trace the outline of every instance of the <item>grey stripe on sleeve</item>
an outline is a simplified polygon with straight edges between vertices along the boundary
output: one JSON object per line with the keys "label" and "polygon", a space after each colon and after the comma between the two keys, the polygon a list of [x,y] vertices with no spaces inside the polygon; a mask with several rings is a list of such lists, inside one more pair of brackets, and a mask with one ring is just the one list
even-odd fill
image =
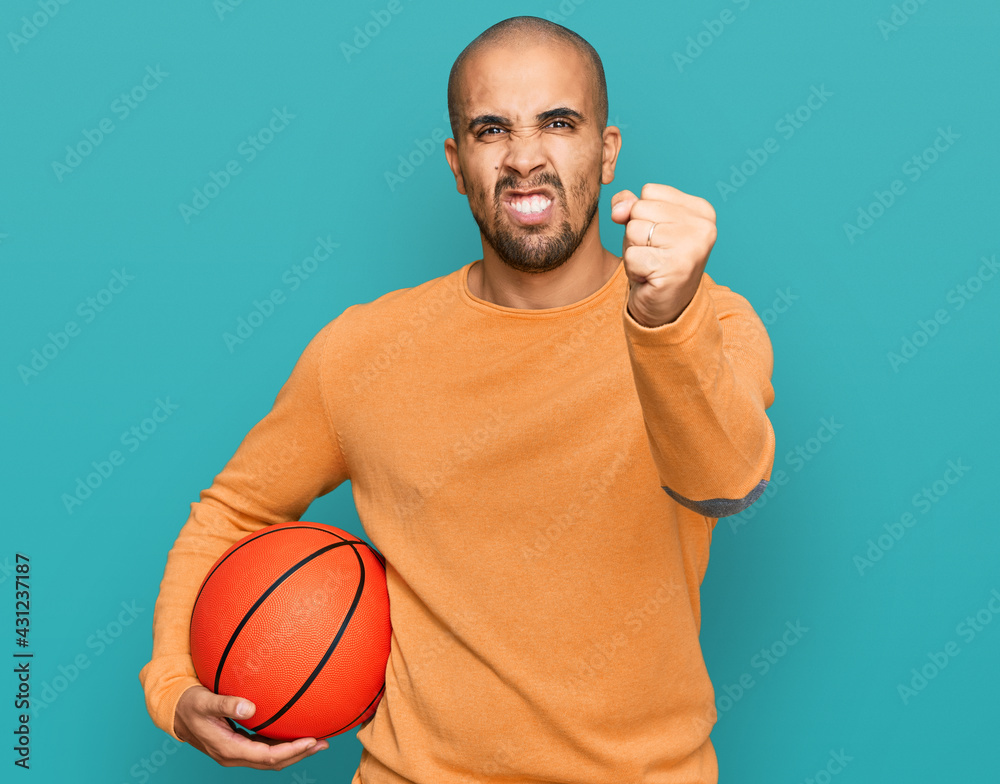
{"label": "grey stripe on sleeve", "polygon": [[698,501],[687,498],[665,486],[661,487],[672,498],[682,505],[694,511],[707,517],[718,518],[729,516],[737,513],[747,508],[761,495],[768,484],[768,480],[761,480],[745,497],[734,499],[720,498]]}

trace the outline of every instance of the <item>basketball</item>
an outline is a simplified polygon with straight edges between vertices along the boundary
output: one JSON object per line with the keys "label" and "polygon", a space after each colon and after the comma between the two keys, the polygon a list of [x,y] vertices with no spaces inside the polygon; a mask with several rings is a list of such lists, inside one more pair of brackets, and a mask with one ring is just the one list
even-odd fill
{"label": "basketball", "polygon": [[307,522],[272,524],[235,542],[211,567],[198,592],[191,617],[190,644],[195,671],[201,683],[216,694],[244,697],[257,706],[245,729],[273,739],[326,738],[345,732],[372,717],[383,694],[391,631],[384,557],[368,544],[347,532],[329,525]]}

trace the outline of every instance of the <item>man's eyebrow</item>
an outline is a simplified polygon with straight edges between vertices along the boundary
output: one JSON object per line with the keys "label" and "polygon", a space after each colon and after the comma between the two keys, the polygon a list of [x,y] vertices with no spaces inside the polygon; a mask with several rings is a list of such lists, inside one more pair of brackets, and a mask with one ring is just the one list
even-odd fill
{"label": "man's eyebrow", "polygon": [[[568,107],[558,107],[539,113],[535,119],[539,122],[544,122],[556,117],[571,117],[581,122],[585,121],[584,115]],[[478,125],[492,124],[507,126],[511,124],[510,119],[503,116],[491,114],[483,114],[475,117],[468,123],[468,129],[471,133]]]}

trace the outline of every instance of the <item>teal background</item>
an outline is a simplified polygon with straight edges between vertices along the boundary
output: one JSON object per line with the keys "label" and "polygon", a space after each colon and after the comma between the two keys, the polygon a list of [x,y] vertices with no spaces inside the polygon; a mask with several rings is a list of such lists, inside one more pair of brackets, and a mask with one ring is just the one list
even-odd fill
{"label": "teal background", "polygon": [[[503,5],[407,0],[366,46],[349,58],[340,49],[387,3],[241,3],[222,15],[210,0],[166,4],[70,2],[19,44],[20,29],[45,3],[12,0],[0,11],[2,124],[0,210],[3,340],[0,349],[6,498],[0,577],[7,628],[13,629],[14,553],[31,557],[33,689],[55,697],[33,721],[31,768],[18,781],[133,782],[167,737],[148,720],[137,675],[150,656],[152,612],[168,550],[198,496],[270,405],[308,339],[346,307],[445,274],[482,255],[479,234],[438,144],[392,189],[385,176],[435,134],[448,136],[445,86],[453,59],[481,30],[510,15],[550,17],[586,37],[603,56],[611,116],[625,138],[614,183],[603,190],[600,217],[606,247],[620,253],[622,228],[609,219],[610,197],[658,181],[709,199],[718,211],[719,237],[706,271],[747,298],[766,322],[775,350],[775,469],[787,476],[743,515],[719,521],[703,591],[702,643],[720,714],[713,734],[722,782],[800,782],[824,770],[833,752],[851,757],[837,781],[995,781],[1000,623],[997,514],[999,278],[982,261],[997,256],[999,7],[985,0],[911,0],[905,25],[879,29],[898,7],[888,2],[769,4],[753,0],[680,3],[518,2]],[[333,740],[330,749],[276,774],[221,767],[189,746],[159,760],[151,781],[350,781],[361,750],[353,731]],[[68,511],[62,498],[167,396],[178,408],[81,504]],[[303,516],[362,532],[346,482]],[[222,337],[277,287],[287,298],[244,343],[229,351]],[[189,223],[177,209],[232,158],[243,170]],[[52,166],[106,117],[115,129],[61,181]],[[284,106],[295,118],[250,162],[237,149]],[[898,178],[907,188],[862,234],[849,238],[844,229]],[[340,245],[295,291],[281,278],[311,252],[319,236]],[[82,329],[35,377],[18,372],[71,319]],[[116,269],[135,279],[87,324],[76,308],[105,287]],[[732,194],[718,186],[771,136],[779,149]],[[118,95],[140,84],[148,66],[168,74],[124,119],[111,108]],[[805,102],[813,87],[833,93],[788,140],[775,125]],[[915,695],[898,691],[950,641],[959,653]],[[937,139],[941,128],[958,136],[914,183],[902,168]],[[901,365],[890,359],[941,309],[948,319]],[[106,646],[95,638],[134,600],[139,616]],[[675,60],[701,32],[712,40],[689,64]],[[726,8],[733,16],[717,38],[703,32]],[[16,712],[6,697],[0,723],[9,742]],[[808,630],[784,650],[781,633],[796,623]],[[948,460],[970,469],[949,485]],[[6,665],[2,693],[12,694],[17,682]],[[89,665],[66,680],[80,654]]]}

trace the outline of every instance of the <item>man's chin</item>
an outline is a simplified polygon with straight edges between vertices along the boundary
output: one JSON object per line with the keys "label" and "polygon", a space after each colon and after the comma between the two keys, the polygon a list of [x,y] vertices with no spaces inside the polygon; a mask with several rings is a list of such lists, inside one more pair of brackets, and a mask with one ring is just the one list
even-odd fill
{"label": "man's chin", "polygon": [[567,259],[554,259],[543,254],[523,253],[513,257],[497,251],[498,258],[509,267],[522,272],[531,273],[543,273],[559,267],[564,263]]}

